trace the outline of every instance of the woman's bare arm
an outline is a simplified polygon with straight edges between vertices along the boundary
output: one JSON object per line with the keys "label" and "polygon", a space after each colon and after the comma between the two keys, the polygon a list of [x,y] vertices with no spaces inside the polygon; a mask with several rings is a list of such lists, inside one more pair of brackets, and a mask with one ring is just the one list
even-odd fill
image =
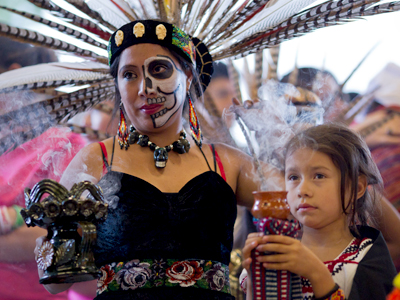
{"label": "woman's bare arm", "polygon": [[378,224],[379,228],[378,228],[382,233],[385,239],[391,256],[394,261],[400,259],[400,214],[390,202],[383,196],[381,199],[382,208],[382,212],[378,220]]}

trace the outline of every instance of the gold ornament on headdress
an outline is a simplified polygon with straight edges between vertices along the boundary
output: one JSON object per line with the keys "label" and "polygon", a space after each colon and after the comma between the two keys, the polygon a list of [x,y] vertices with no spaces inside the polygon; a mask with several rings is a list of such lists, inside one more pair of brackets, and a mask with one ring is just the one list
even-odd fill
{"label": "gold ornament on headdress", "polygon": [[156,26],[156,34],[159,40],[164,40],[165,36],[166,38],[167,32],[166,27],[162,24],[160,24]]}
{"label": "gold ornament on headdress", "polygon": [[122,43],[124,38],[124,34],[123,31],[119,30],[118,30],[115,36],[115,40],[116,46],[118,46],[119,47]]}
{"label": "gold ornament on headdress", "polygon": [[134,36],[135,34],[136,38],[138,38],[143,36],[145,32],[145,26],[141,23],[139,22],[135,24],[133,30]]}

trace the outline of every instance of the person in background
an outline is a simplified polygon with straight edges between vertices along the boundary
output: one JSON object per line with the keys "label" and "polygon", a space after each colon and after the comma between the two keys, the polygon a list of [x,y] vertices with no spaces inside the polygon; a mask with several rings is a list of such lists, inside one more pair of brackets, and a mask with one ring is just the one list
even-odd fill
{"label": "person in background", "polygon": [[[397,215],[400,219],[400,95],[400,67],[392,63],[390,63],[370,81],[367,91],[373,91],[374,100],[366,111],[358,115],[351,126],[351,128],[359,132],[365,140],[371,151],[372,156],[382,175],[384,186],[384,194],[396,210]],[[396,269],[400,272],[400,247],[389,248],[395,261]]]}
{"label": "person in background", "polygon": [[334,121],[347,106],[348,108],[348,99],[347,95],[342,93],[342,89],[334,76],[329,71],[324,71],[309,67],[296,69],[282,78],[280,82],[290,83],[296,86],[313,92],[322,100],[322,106],[325,110],[324,117],[324,121]]}

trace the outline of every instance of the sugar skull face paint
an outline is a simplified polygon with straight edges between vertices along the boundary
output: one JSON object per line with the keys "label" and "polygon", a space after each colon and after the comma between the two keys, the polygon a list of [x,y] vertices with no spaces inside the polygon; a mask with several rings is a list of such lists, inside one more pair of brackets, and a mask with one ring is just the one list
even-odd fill
{"label": "sugar skull face paint", "polygon": [[185,91],[185,86],[184,86],[186,78],[184,72],[178,69],[173,60],[167,56],[157,55],[159,56],[147,58],[144,62],[143,69],[143,73],[145,77],[146,95],[151,93],[156,95],[156,97],[147,99],[147,104],[164,103],[164,108],[160,111],[152,115],[151,116],[155,128],[162,127],[178,110],[184,102],[186,96]]}

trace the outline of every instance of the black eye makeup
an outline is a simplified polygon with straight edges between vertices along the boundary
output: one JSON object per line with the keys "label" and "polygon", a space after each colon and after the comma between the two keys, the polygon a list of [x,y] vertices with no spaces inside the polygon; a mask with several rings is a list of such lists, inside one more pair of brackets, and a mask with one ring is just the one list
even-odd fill
{"label": "black eye makeup", "polygon": [[157,79],[166,79],[171,77],[174,71],[173,65],[170,61],[163,59],[159,59],[153,61],[149,63],[148,68],[148,73],[153,77]]}

